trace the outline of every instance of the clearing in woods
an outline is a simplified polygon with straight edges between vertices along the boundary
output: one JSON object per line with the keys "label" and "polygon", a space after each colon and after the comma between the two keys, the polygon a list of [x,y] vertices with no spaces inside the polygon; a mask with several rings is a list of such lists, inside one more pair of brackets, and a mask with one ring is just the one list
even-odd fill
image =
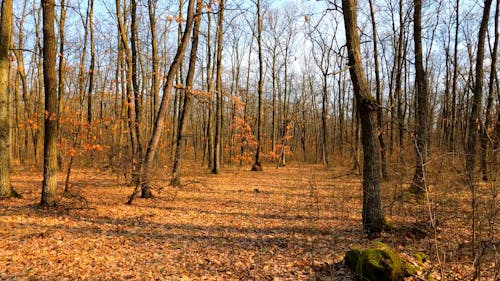
{"label": "clearing in woods", "polygon": [[[353,280],[353,275],[341,264],[344,253],[354,245],[369,246],[372,242],[362,233],[361,218],[361,185],[359,176],[348,171],[313,165],[292,165],[280,169],[268,168],[259,173],[249,172],[247,168],[228,168],[220,175],[212,175],[204,171],[192,172],[184,177],[185,187],[175,189],[166,186],[167,178],[157,180],[154,199],[136,199],[131,207],[124,204],[132,190],[113,174],[91,170],[77,170],[73,175],[72,197],[65,197],[56,209],[41,209],[36,206],[39,201],[41,173],[26,170],[13,175],[13,183],[23,198],[0,201],[0,280],[71,280],[77,277],[86,280]],[[421,276],[432,274],[439,278],[441,274],[448,280],[460,280],[472,273],[472,264],[467,246],[470,219],[465,189],[450,190],[446,187],[433,189],[433,209],[438,220],[437,232],[427,229],[423,237],[411,231],[412,226],[428,224],[427,208],[410,201],[401,191],[404,186],[396,182],[383,183],[384,209],[387,218],[396,226],[406,226],[405,230],[386,231],[378,240],[388,243],[403,255],[409,256],[418,251],[425,252],[431,260],[422,267]],[[494,269],[490,259],[484,257],[483,274]],[[440,254],[447,259],[438,263],[435,252],[435,238],[438,242]],[[191,165],[188,171],[196,171],[199,166]]]}

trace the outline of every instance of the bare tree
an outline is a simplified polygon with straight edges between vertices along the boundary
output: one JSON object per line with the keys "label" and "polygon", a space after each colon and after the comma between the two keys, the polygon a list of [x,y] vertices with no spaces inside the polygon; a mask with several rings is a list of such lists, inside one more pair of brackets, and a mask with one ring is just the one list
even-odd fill
{"label": "bare tree", "polygon": [[362,64],[356,12],[357,4],[357,0],[342,0],[342,5],[346,34],[349,61],[348,64],[355,95],[357,111],[360,118],[362,129],[363,161],[364,159],[363,174],[363,206],[362,217],[364,230],[371,235],[376,235],[382,231],[383,223],[384,220],[381,202],[380,185],[380,166],[378,141],[375,132],[375,119],[378,106],[370,92]]}
{"label": "bare tree", "polygon": [[381,131],[378,135],[380,145],[381,165],[381,170],[383,178],[387,178],[388,176],[387,172],[386,153],[384,136],[383,123],[382,98],[381,85],[380,70],[379,63],[378,40],[377,36],[378,36],[377,32],[375,16],[373,5],[373,1],[369,0],[370,12],[372,26],[373,38],[373,51],[375,63],[376,95],[376,99],[379,106],[377,113],[377,118],[378,126]]}
{"label": "bare tree", "polygon": [[477,221],[476,214],[476,187],[474,182],[474,178],[476,163],[476,156],[478,133],[482,125],[480,118],[482,100],[483,98],[483,81],[484,71],[483,67],[484,59],[484,53],[485,41],[489,18],[492,0],[485,0],[484,4],[484,8],[478,35],[478,45],[476,58],[475,81],[473,92],[473,97],[471,109],[469,117],[466,144],[466,161],[465,165],[466,179],[471,190],[472,228],[472,258],[476,259],[476,249],[475,245],[476,241],[476,225]]}
{"label": "bare tree", "polygon": [[161,101],[159,110],[156,116],[152,134],[149,140],[138,184],[131,195],[127,203],[131,205],[140,188],[142,198],[152,198],[150,172],[159,143],[161,134],[165,124],[164,122],[167,114],[168,105],[174,81],[178,68],[181,63],[190,38],[194,20],[194,0],[189,0],[187,17],[182,38],[178,47],[174,58],[170,66],[163,89],[163,96]]}
{"label": "bare tree", "polygon": [[177,133],[174,159],[170,184],[174,186],[178,186],[181,185],[181,176],[180,176],[182,161],[185,138],[186,119],[189,115],[191,110],[194,91],[193,88],[194,75],[195,71],[198,47],[200,28],[201,14],[203,7],[202,0],[197,0],[196,17],[195,17],[192,40],[188,71],[186,81],[183,105],[182,109],[179,113],[179,123],[177,129]]}
{"label": "bare tree", "polygon": [[495,88],[495,82],[497,78],[497,68],[499,36],[499,13],[500,1],[496,1],[496,5],[494,21],[494,39],[493,48],[491,51],[491,65],[489,81],[488,86],[488,95],[486,105],[485,119],[484,124],[481,131],[481,164],[482,176],[483,180],[488,181],[490,177],[489,176],[488,157],[488,153],[491,141],[490,133],[493,129],[492,124],[494,124],[493,109],[494,98]]}
{"label": "bare tree", "polygon": [[459,42],[458,40],[460,16],[459,11],[460,13],[460,0],[456,0],[455,15],[455,27],[454,46],[453,65],[452,88],[451,113],[451,120],[450,137],[448,143],[448,151],[455,151],[455,138],[457,109],[456,109],[458,90],[457,86],[458,76],[458,48]]}
{"label": "bare tree", "polygon": [[91,50],[90,51],[91,58],[89,72],[89,84],[87,94],[88,99],[87,100],[87,123],[91,126],[93,118],[92,101],[94,84],[95,76],[95,56],[94,23],[94,0],[89,0],[89,10],[88,19],[89,23],[90,45]]}
{"label": "bare tree", "polygon": [[222,150],[222,110],[223,96],[222,79],[222,52],[223,46],[222,42],[223,36],[223,27],[225,3],[224,0],[220,0],[219,3],[219,8],[217,29],[216,36],[217,40],[216,63],[216,93],[215,108],[216,106],[215,114],[214,141],[212,173],[217,175],[220,171],[221,160]]}
{"label": "bare tree", "polygon": [[[321,153],[323,165],[328,165],[329,161],[328,153],[329,149],[328,142],[328,128],[327,124],[328,114],[328,77],[332,74],[331,71],[333,67],[332,60],[332,54],[334,54],[334,44],[336,40],[337,21],[335,18],[332,35],[326,32],[318,29],[318,26],[314,26],[313,30],[308,33],[314,47],[312,52],[314,61],[321,73],[322,81],[322,92],[321,115],[321,131],[320,135],[321,145]],[[319,49],[319,54],[314,51]]]}
{"label": "bare tree", "polygon": [[[160,82],[159,75],[159,61],[157,32],[156,11],[157,0],[148,0],[148,12],[150,24],[151,39],[152,57],[152,78],[151,93],[153,97],[153,105],[151,111],[151,115],[153,119],[158,107],[159,95]],[[151,121],[154,122],[154,120]]]}
{"label": "bare tree", "polygon": [[1,7],[0,36],[0,198],[11,197],[17,195],[11,184],[10,177],[10,152],[11,148],[10,139],[10,127],[8,98],[9,86],[9,49],[12,37],[13,4],[11,0],[2,0]]}
{"label": "bare tree", "polygon": [[56,40],[54,28],[55,14],[55,0],[42,0],[43,18],[43,67],[44,81],[45,103],[44,142],[44,162],[43,167],[44,169],[41,202],[39,203],[43,206],[55,206],[57,203],[57,157],[58,153],[57,142],[58,137],[57,122],[58,103],[57,92],[56,57]]}
{"label": "bare tree", "polygon": [[473,176],[476,162],[476,151],[478,130],[481,126],[480,117],[481,107],[483,96],[483,81],[484,71],[483,67],[484,59],[484,51],[486,32],[487,30],[492,0],[485,0],[484,5],[484,9],[479,31],[478,36],[478,45],[476,59],[475,78],[475,82],[473,90],[473,98],[472,105],[469,117],[466,152],[466,168],[467,178],[471,181]]}
{"label": "bare tree", "polygon": [[262,148],[262,138],[263,108],[263,62],[262,39],[262,29],[261,0],[256,0],[257,12],[257,32],[258,54],[259,65],[258,96],[257,123],[257,136],[256,138],[257,142],[257,146],[255,156],[255,160],[251,170],[254,171],[262,171],[262,165],[260,157],[261,152]]}
{"label": "bare tree", "polygon": [[428,101],[429,97],[428,90],[427,76],[424,68],[422,50],[422,29],[421,25],[422,15],[422,0],[416,0],[414,3],[414,33],[415,55],[416,81],[416,89],[417,87],[416,98],[417,102],[416,111],[415,131],[416,137],[415,145],[416,151],[416,165],[413,180],[411,187],[411,191],[418,196],[422,198],[425,193],[425,188],[426,184],[424,175],[425,173],[425,165],[427,157],[428,128],[427,124],[429,108],[428,107]]}

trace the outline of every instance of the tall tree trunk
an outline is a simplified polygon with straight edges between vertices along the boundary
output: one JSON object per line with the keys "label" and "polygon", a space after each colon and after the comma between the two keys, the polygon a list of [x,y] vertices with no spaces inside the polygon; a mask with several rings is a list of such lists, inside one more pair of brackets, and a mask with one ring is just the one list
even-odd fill
{"label": "tall tree trunk", "polygon": [[150,172],[159,143],[161,134],[164,127],[164,122],[167,114],[168,106],[175,76],[179,66],[182,62],[185,50],[186,50],[193,26],[194,16],[194,0],[189,0],[186,23],[182,38],[178,47],[174,58],[170,66],[163,89],[163,95],[158,113],[156,116],[152,134],[149,140],[142,169],[139,183],[131,195],[127,203],[131,204],[133,201],[140,188],[142,198],[148,198],[152,197]]}
{"label": "tall tree trunk", "polygon": [[134,127],[136,139],[136,143],[137,149],[136,154],[136,158],[138,161],[138,173],[139,175],[142,168],[142,159],[143,155],[141,139],[141,128],[140,130],[142,119],[141,115],[142,111],[141,96],[139,85],[138,76],[138,37],[137,8],[137,0],[131,0],[131,38],[130,36],[131,44],[131,72],[132,84],[134,103],[134,112],[135,118]]}
{"label": "tall tree trunk", "polygon": [[448,143],[448,150],[451,152],[455,151],[456,120],[457,110],[456,108],[458,92],[457,86],[458,76],[458,44],[459,22],[460,18],[459,14],[460,10],[460,0],[456,0],[455,17],[455,32],[454,45],[453,66],[452,89],[451,114],[451,120],[450,137]]}
{"label": "tall tree trunk", "polygon": [[378,37],[376,26],[375,15],[373,7],[373,1],[369,0],[370,11],[371,19],[373,34],[373,44],[374,52],[375,68],[376,90],[376,101],[379,106],[377,110],[377,121],[380,132],[378,133],[378,137],[380,146],[381,166],[381,172],[383,178],[387,178],[387,167],[385,154],[384,128],[383,130],[383,110],[382,112],[383,105],[381,89],[381,83],[379,67],[378,48]]}
{"label": "tall tree trunk", "polygon": [[43,63],[44,83],[45,101],[44,136],[44,169],[42,190],[41,203],[42,206],[55,206],[57,203],[57,180],[56,176],[57,172],[57,139],[58,135],[57,126],[57,108],[58,106],[57,99],[56,52],[56,40],[54,28],[55,12],[55,4],[54,0],[42,0],[43,16]]}
{"label": "tall tree trunk", "polygon": [[292,33],[288,33],[287,39],[285,43],[284,62],[284,92],[283,113],[281,139],[281,151],[279,161],[279,166],[285,166],[286,164],[285,142],[286,142],[287,127],[289,122],[289,109],[288,111],[289,106],[288,102],[290,94],[288,88],[288,60],[289,54],[290,44]]}
{"label": "tall tree trunk", "polygon": [[[17,47],[18,50],[14,50],[13,52],[16,58],[18,66],[17,69],[17,74],[21,80],[22,92],[22,98],[24,106],[24,116],[25,120],[29,120],[31,118],[33,110],[31,101],[29,97],[27,81],[24,65],[23,55],[21,51],[24,47],[24,34],[23,27],[27,12],[27,0],[25,0],[24,3],[21,17],[18,21],[18,32],[17,36],[18,40]],[[21,160],[22,165],[27,156],[29,152],[28,148],[29,142],[29,131],[36,131],[30,127],[32,126],[25,126],[24,131],[24,135],[23,154]]]}
{"label": "tall tree trunk", "polygon": [[478,35],[478,43],[476,59],[475,78],[475,83],[473,91],[473,97],[472,106],[469,117],[466,151],[466,171],[468,179],[472,181],[476,162],[476,149],[478,130],[481,126],[480,117],[482,100],[483,98],[483,80],[484,72],[483,68],[485,39],[488,26],[489,17],[492,1],[493,0],[485,0],[484,10]]}
{"label": "tall tree trunk", "polygon": [[199,37],[201,14],[203,9],[202,0],[197,0],[196,16],[195,18],[192,39],[191,51],[188,71],[186,81],[186,90],[184,94],[183,108],[179,113],[179,123],[177,129],[177,135],[175,149],[176,147],[172,171],[172,177],[170,183],[173,186],[177,186],[181,185],[181,178],[180,174],[181,170],[182,160],[185,138],[186,119],[189,115],[191,110],[193,93],[192,91],[197,55]]}
{"label": "tall tree trunk", "polygon": [[[276,148],[277,130],[278,126],[277,121],[278,121],[277,110],[279,103],[277,106],[277,72],[276,65],[277,61],[276,46],[277,42],[274,42],[274,46],[272,52],[272,64],[271,68],[272,82],[272,124],[271,147],[271,151],[274,155],[276,152]],[[277,41],[276,37],[274,41]],[[277,161],[281,161],[278,158]]]}
{"label": "tall tree trunk", "polygon": [[91,125],[93,117],[92,106],[93,89],[94,85],[95,59],[95,50],[93,18],[94,10],[94,0],[89,0],[89,26],[90,44],[91,52],[90,50],[91,59],[89,71],[89,83],[87,95],[88,96],[87,103],[87,121],[88,125]]}
{"label": "tall tree trunk", "polygon": [[156,20],[156,8],[157,0],[148,0],[148,6],[150,26],[151,37],[152,59],[152,77],[151,94],[153,98],[153,105],[151,109],[151,123],[154,123],[154,118],[158,108],[159,94],[160,83],[159,74],[159,64],[158,45],[157,41]]}
{"label": "tall tree trunk", "polygon": [[425,165],[427,157],[428,129],[427,123],[428,117],[428,90],[427,75],[426,75],[423,63],[422,44],[422,29],[421,25],[422,13],[422,0],[416,0],[414,3],[414,33],[415,55],[416,81],[416,111],[415,130],[416,138],[415,142],[416,156],[416,161],[415,172],[411,188],[412,192],[419,197],[423,197],[426,191],[425,170]]}
{"label": "tall tree trunk", "polygon": [[[245,89],[245,93],[243,99],[244,105],[243,116],[243,120],[245,124],[247,124],[248,118],[248,106],[249,106],[248,102],[248,97],[250,86],[251,63],[253,44],[254,36],[252,36],[250,42],[248,50],[247,72]],[[242,166],[243,164],[243,158],[245,151],[245,145],[242,144],[246,142],[247,142],[247,136],[243,136],[241,143],[242,142],[240,149],[240,161],[239,165]]]}
{"label": "tall tree trunk", "polygon": [[485,39],[487,30],[492,0],[485,0],[483,14],[478,35],[477,56],[476,54],[475,82],[473,90],[473,96],[472,105],[469,117],[466,140],[466,152],[465,150],[466,161],[465,165],[466,179],[471,189],[472,229],[472,258],[476,259],[476,249],[475,245],[476,235],[476,189],[474,181],[474,177],[476,164],[476,150],[478,133],[482,125],[480,120],[481,106],[483,97],[483,83],[484,69],[483,71],[484,55]]}
{"label": "tall tree trunk", "polygon": [[438,128],[440,133],[439,140],[439,146],[447,148],[449,137],[450,128],[449,130],[450,120],[449,106],[450,104],[450,84],[451,80],[450,78],[451,74],[450,68],[451,70],[450,63],[450,52],[449,48],[450,44],[451,36],[448,37],[448,42],[444,43],[445,57],[445,83],[444,96],[442,102],[441,116],[439,121]]}
{"label": "tall tree trunk", "polygon": [[223,103],[222,94],[223,89],[222,86],[222,50],[223,46],[222,41],[223,37],[223,33],[224,7],[225,3],[224,0],[220,0],[219,3],[219,10],[217,30],[216,34],[217,40],[217,44],[216,65],[217,69],[216,78],[216,101],[214,137],[213,164],[211,173],[218,174],[220,171],[222,147],[222,101]]}
{"label": "tall tree trunk", "polygon": [[208,106],[207,139],[208,168],[211,169],[213,165],[213,152],[214,148],[213,141],[214,113],[213,90],[213,82],[212,59],[212,53],[211,49],[212,45],[211,24],[212,20],[211,13],[208,13],[207,18],[207,54],[206,52],[207,59],[206,72],[207,86],[207,90],[210,96],[211,101]]}
{"label": "tall tree trunk", "polygon": [[[59,59],[58,72],[58,117],[60,118],[61,114],[61,110],[63,107],[63,99],[66,81],[65,60],[64,54],[65,50],[65,29],[66,11],[65,0],[60,0],[60,6],[61,12],[60,10],[59,29],[59,51],[58,55]],[[61,170],[63,159],[59,150],[58,157],[58,166]],[[58,120],[58,132],[60,129],[60,120]],[[61,143],[61,134],[59,136],[58,142]]]}
{"label": "tall tree trunk", "polygon": [[328,155],[328,144],[327,139],[328,133],[327,126],[328,104],[328,90],[327,88],[328,68],[327,71],[323,72],[322,87],[322,100],[321,123],[321,141],[322,159],[323,165],[327,166],[329,164]]}
{"label": "tall tree trunk", "polygon": [[138,144],[138,140],[135,129],[136,123],[134,109],[134,100],[133,95],[134,93],[132,81],[132,76],[133,63],[125,22],[120,0],[115,0],[117,18],[118,30],[120,36],[121,42],[120,41],[122,51],[125,56],[125,65],[124,63],[125,76],[124,83],[126,87],[124,93],[126,97],[126,102],[125,107],[127,111],[127,121],[129,133],[132,157],[133,173],[133,180],[137,183],[139,172],[139,163],[140,159],[137,158]]}
{"label": "tall tree trunk", "polygon": [[349,69],[356,99],[356,106],[361,121],[362,129],[363,161],[364,161],[363,172],[363,209],[362,213],[363,225],[364,230],[371,235],[376,235],[382,231],[384,221],[381,201],[380,186],[380,166],[378,141],[375,132],[375,117],[378,106],[370,93],[368,83],[362,66],[360,46],[358,31],[356,10],[357,6],[356,0],[342,0],[342,5],[346,34],[349,63]]}
{"label": "tall tree trunk", "polygon": [[5,198],[17,195],[11,184],[10,177],[10,149],[11,145],[10,140],[10,120],[8,106],[9,70],[9,49],[12,36],[13,0],[2,0],[1,6],[0,37],[0,198]]}
{"label": "tall tree trunk", "polygon": [[261,0],[256,0],[257,10],[257,32],[258,54],[259,65],[258,96],[258,101],[257,124],[257,136],[256,138],[257,142],[257,146],[255,156],[255,160],[251,170],[254,171],[262,171],[262,166],[260,156],[262,148],[262,139],[261,135],[263,114],[263,78],[264,80],[263,73],[262,34],[262,28],[261,5]]}
{"label": "tall tree trunk", "polygon": [[405,65],[407,50],[407,39],[405,35],[406,29],[403,15],[404,11],[403,1],[401,0],[399,2],[399,22],[400,28],[397,46],[396,73],[395,89],[396,109],[396,115],[398,127],[398,134],[399,158],[400,162],[404,164],[405,160],[403,151],[404,149],[404,130],[405,132],[404,124],[403,101],[403,68],[406,64]]}
{"label": "tall tree trunk", "polygon": [[488,88],[488,94],[486,106],[486,110],[484,126],[482,126],[481,135],[481,164],[482,176],[483,180],[487,181],[489,180],[488,157],[488,153],[490,141],[489,131],[490,132],[494,131],[492,125],[494,122],[494,117],[492,113],[493,109],[494,98],[495,88],[495,81],[497,78],[497,70],[496,68],[498,56],[499,26],[499,13],[500,1],[496,0],[496,5],[494,21],[494,44],[491,56],[491,67]]}

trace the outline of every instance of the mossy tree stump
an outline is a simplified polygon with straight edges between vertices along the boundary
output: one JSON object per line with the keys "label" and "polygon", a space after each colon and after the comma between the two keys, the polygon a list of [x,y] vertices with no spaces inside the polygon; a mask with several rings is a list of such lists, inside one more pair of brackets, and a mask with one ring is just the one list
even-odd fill
{"label": "mossy tree stump", "polygon": [[398,281],[403,280],[404,277],[410,276],[415,274],[415,267],[400,257],[388,246],[382,243],[376,243],[375,247],[370,249],[362,250],[355,248],[347,252],[344,259],[345,265],[353,271],[359,280],[378,281]]}

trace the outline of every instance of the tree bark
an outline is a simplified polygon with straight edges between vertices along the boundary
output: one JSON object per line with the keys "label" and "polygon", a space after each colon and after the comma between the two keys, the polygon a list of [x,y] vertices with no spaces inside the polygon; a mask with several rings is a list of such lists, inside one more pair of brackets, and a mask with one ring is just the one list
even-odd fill
{"label": "tree bark", "polygon": [[225,3],[224,0],[220,0],[219,3],[219,12],[216,36],[217,38],[217,43],[216,66],[217,70],[216,77],[216,102],[215,118],[214,139],[213,160],[212,173],[217,174],[220,172],[222,143],[222,101],[223,103],[222,94],[222,50],[223,46],[222,42],[223,36],[223,31],[224,7]]}
{"label": "tree bark", "polygon": [[170,66],[163,89],[163,96],[161,101],[159,110],[154,122],[153,132],[149,140],[145,155],[139,183],[130,197],[127,204],[132,204],[133,201],[140,188],[142,198],[152,198],[150,172],[159,143],[161,134],[164,127],[164,122],[166,117],[174,80],[179,66],[182,62],[183,57],[189,41],[194,19],[194,0],[189,0],[187,17],[185,27],[182,38],[178,47],[174,58]]}
{"label": "tree bark", "polygon": [[460,16],[459,18],[460,6],[460,0],[456,1],[455,15],[455,32],[454,45],[453,66],[452,89],[451,114],[451,122],[450,135],[448,143],[448,149],[451,153],[455,151],[456,117],[457,112],[456,108],[457,100],[458,92],[457,94],[458,70],[458,47],[459,41],[458,43],[459,24]]}
{"label": "tree bark", "polygon": [[130,39],[131,49],[131,72],[132,84],[134,103],[134,112],[135,118],[134,127],[136,139],[136,145],[137,149],[136,154],[136,158],[138,161],[138,169],[139,175],[142,168],[142,159],[143,155],[141,139],[141,131],[140,127],[142,122],[141,113],[142,115],[141,93],[139,88],[138,73],[138,50],[137,10],[137,0],[131,0],[131,35]]}
{"label": "tree bark", "polygon": [[376,100],[378,105],[377,114],[377,121],[380,132],[378,134],[378,138],[380,146],[381,168],[382,177],[385,179],[388,177],[387,172],[387,167],[385,154],[385,145],[383,123],[383,113],[382,109],[383,105],[381,89],[381,83],[379,67],[378,46],[378,37],[376,26],[375,15],[373,7],[373,1],[369,0],[370,11],[371,19],[373,34],[373,41],[375,68],[376,90]]}
{"label": "tree bark", "polygon": [[57,180],[56,176],[57,172],[57,137],[58,133],[57,126],[57,109],[58,105],[57,92],[56,59],[56,40],[54,28],[55,12],[55,0],[42,0],[43,18],[43,67],[44,81],[45,103],[44,134],[44,169],[41,202],[39,203],[43,206],[55,206],[57,203]]}
{"label": "tree bark", "polygon": [[478,42],[476,60],[475,79],[475,83],[473,91],[473,99],[469,119],[466,150],[466,172],[468,180],[473,180],[474,171],[476,164],[476,151],[478,131],[481,126],[480,115],[483,96],[483,80],[484,72],[483,68],[485,39],[488,26],[489,17],[492,1],[493,0],[485,0],[484,9],[478,36]]}
{"label": "tree bark", "polygon": [[172,171],[172,177],[170,183],[173,186],[177,186],[181,185],[181,169],[185,137],[186,119],[190,113],[192,105],[192,97],[193,93],[192,90],[197,56],[199,36],[201,16],[203,6],[201,0],[197,0],[196,17],[195,17],[190,57],[188,71],[186,81],[186,90],[184,94],[183,108],[179,113],[179,123],[177,129],[177,135],[175,149],[176,147]]}
{"label": "tree bark", "polygon": [[375,132],[375,117],[378,106],[370,93],[368,83],[362,66],[360,46],[358,31],[356,10],[357,6],[356,0],[342,0],[342,5],[346,34],[349,61],[348,64],[355,95],[357,110],[360,118],[362,129],[363,161],[364,161],[363,172],[363,209],[362,213],[363,227],[366,232],[371,235],[378,235],[382,230],[384,220],[381,202],[380,185],[380,166],[378,142]]}
{"label": "tree bark", "polygon": [[156,6],[157,0],[148,0],[148,7],[150,26],[151,37],[152,59],[152,78],[151,93],[153,97],[153,105],[151,110],[151,114],[152,118],[151,123],[155,122],[154,121],[154,117],[156,113],[158,108],[159,92],[160,85],[159,72],[159,64],[158,45],[157,41],[156,20]]}
{"label": "tree bark", "polygon": [[490,177],[489,175],[488,158],[488,153],[490,145],[490,134],[493,130],[492,124],[494,123],[494,118],[492,113],[493,109],[495,86],[495,81],[497,78],[497,68],[496,68],[498,56],[499,26],[498,22],[499,18],[500,1],[496,1],[496,5],[494,21],[494,44],[491,56],[491,67],[489,80],[488,87],[488,94],[486,106],[486,110],[484,126],[482,126],[481,135],[481,165],[482,177],[484,181],[488,181]]}
{"label": "tree bark", "polygon": [[427,157],[428,129],[427,123],[428,117],[428,90],[427,75],[426,75],[423,63],[422,44],[422,29],[421,25],[422,11],[422,0],[416,0],[414,3],[414,33],[415,55],[416,81],[416,99],[417,103],[416,110],[415,130],[416,138],[415,142],[416,154],[416,162],[415,171],[412,184],[410,190],[417,196],[422,198],[426,190],[425,171],[425,165]]}
{"label": "tree bark", "polygon": [[12,29],[13,7],[12,0],[2,0],[1,6],[0,39],[0,198],[5,198],[17,195],[11,184],[10,177],[10,149],[11,145],[10,140],[10,119],[8,107],[9,71],[9,49],[12,37]]}
{"label": "tree bark", "polygon": [[87,102],[87,122],[89,126],[91,125],[93,118],[92,102],[94,82],[95,62],[95,53],[94,30],[94,23],[93,19],[94,11],[94,0],[90,0],[89,3],[89,18],[88,16],[89,24],[90,44],[91,52],[90,50],[91,59],[89,71],[89,84],[87,94],[88,97]]}
{"label": "tree bark", "polygon": [[465,150],[466,161],[465,165],[466,179],[471,191],[472,226],[472,235],[471,239],[472,249],[472,258],[476,259],[476,226],[477,222],[476,213],[476,187],[474,181],[476,162],[477,138],[482,125],[480,118],[482,100],[483,98],[483,83],[484,69],[483,71],[484,55],[485,39],[487,30],[492,0],[485,0],[483,14],[478,35],[478,43],[477,48],[475,82],[473,90],[473,97],[471,110],[470,112],[466,140],[466,152]]}
{"label": "tree bark", "polygon": [[257,6],[257,33],[258,53],[259,67],[258,90],[257,129],[257,136],[256,138],[257,142],[257,146],[255,156],[255,160],[253,165],[251,169],[253,171],[262,171],[262,166],[260,156],[262,148],[262,139],[261,132],[262,128],[263,110],[263,73],[262,34],[262,28],[261,5],[261,0],[257,0],[256,4]]}

